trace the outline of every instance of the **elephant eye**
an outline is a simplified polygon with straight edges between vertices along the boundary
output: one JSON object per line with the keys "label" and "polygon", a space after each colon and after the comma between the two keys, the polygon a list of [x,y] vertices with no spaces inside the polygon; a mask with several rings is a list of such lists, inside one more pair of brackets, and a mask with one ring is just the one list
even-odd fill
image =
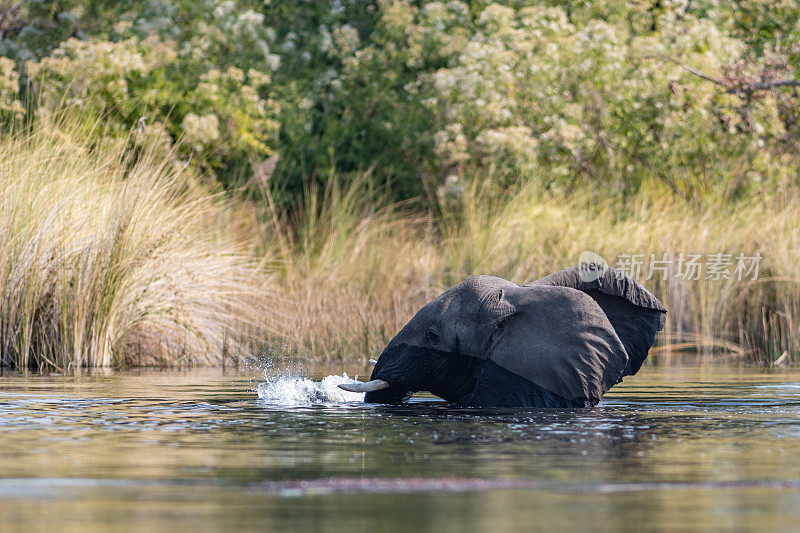
{"label": "elephant eye", "polygon": [[424,334],[426,339],[429,343],[434,344],[438,343],[439,339],[439,334],[438,330],[435,326],[431,326],[426,329]]}

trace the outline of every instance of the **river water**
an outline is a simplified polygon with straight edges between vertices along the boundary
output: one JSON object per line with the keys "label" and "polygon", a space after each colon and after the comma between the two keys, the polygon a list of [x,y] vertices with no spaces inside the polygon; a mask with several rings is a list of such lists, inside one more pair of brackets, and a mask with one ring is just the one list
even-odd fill
{"label": "river water", "polygon": [[577,530],[689,528],[796,529],[800,524],[800,372],[692,364],[648,367],[616,388],[594,410],[456,410],[428,396],[401,407],[366,405],[335,387],[344,377],[316,375],[315,379],[213,370],[117,372],[76,377],[4,374],[0,381],[0,531],[175,531],[179,530],[482,531],[573,529]]}

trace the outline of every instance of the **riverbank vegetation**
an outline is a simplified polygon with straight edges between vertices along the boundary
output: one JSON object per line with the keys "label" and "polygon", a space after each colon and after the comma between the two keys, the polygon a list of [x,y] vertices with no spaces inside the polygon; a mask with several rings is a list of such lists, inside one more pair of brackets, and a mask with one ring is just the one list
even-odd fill
{"label": "riverbank vegetation", "polygon": [[64,370],[72,366],[105,366],[131,364],[180,365],[217,362],[224,350],[245,354],[249,346],[247,338],[263,330],[275,300],[266,301],[272,295],[268,279],[227,230],[226,202],[193,186],[193,178],[177,161],[144,149],[129,155],[125,145],[97,134],[98,143],[87,147],[79,123],[60,117],[51,121],[41,116],[29,131],[5,136],[0,143],[0,363],[16,367],[43,366]]}
{"label": "riverbank vegetation", "polygon": [[740,361],[769,362],[786,351],[795,354],[798,348],[798,233],[800,226],[800,195],[794,187],[765,190],[761,196],[738,202],[707,202],[702,207],[674,196],[667,188],[654,186],[623,199],[584,193],[557,195],[542,192],[536,184],[515,189],[511,196],[494,196],[479,187],[477,182],[465,192],[462,208],[441,218],[397,213],[396,206],[372,211],[353,188],[327,195],[326,204],[301,219],[301,235],[280,271],[291,304],[295,340],[316,355],[335,359],[378,354],[385,343],[424,303],[471,274],[488,273],[524,283],[577,263],[586,250],[633,274],[662,300],[670,311],[658,350],[696,350],[722,354]]}
{"label": "riverbank vegetation", "polygon": [[0,354],[5,365],[207,364],[228,357],[266,356],[266,345],[282,345],[309,358],[362,359],[373,356],[422,303],[469,274],[486,273],[526,282],[577,262],[587,250],[636,275],[671,311],[658,349],[698,348],[759,362],[800,355],[798,265],[800,206],[798,139],[800,134],[800,2],[622,2],[505,1],[501,2],[290,2],[149,0],[122,2],[22,2],[0,8],[0,118],[2,122],[0,268]]}

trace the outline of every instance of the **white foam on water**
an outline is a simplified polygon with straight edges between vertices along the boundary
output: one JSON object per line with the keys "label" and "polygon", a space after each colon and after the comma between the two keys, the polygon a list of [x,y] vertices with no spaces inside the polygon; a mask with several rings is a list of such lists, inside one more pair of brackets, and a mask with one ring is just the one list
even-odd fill
{"label": "white foam on water", "polygon": [[775,383],[777,384],[757,385],[752,388],[761,389],[772,389],[795,390],[800,390],[800,383]]}
{"label": "white foam on water", "polygon": [[343,390],[337,387],[342,383],[352,383],[356,381],[344,373],[340,375],[330,375],[319,381],[314,381],[305,377],[289,376],[276,377],[258,385],[257,392],[260,400],[271,405],[288,406],[306,406],[310,405],[360,401],[364,401],[364,393],[356,393]]}

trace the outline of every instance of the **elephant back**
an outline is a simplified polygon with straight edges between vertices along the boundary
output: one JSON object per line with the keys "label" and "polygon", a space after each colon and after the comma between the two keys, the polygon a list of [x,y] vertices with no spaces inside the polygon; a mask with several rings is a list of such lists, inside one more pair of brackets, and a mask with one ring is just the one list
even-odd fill
{"label": "elephant back", "polygon": [[655,334],[663,328],[667,311],[658,298],[628,275],[616,269],[597,263],[584,263],[560,271],[530,283],[525,286],[556,286],[573,288],[585,293],[594,299],[606,315],[622,343],[628,356],[628,363],[622,375],[631,375],[636,373],[643,363],[655,339]]}
{"label": "elephant back", "polygon": [[563,399],[561,406],[595,405],[609,388],[618,382],[628,363],[628,357],[624,347],[606,315],[596,301],[584,292],[568,287],[537,285],[528,287],[505,288],[498,291],[496,308],[503,309],[504,313],[492,338],[488,359],[506,370],[527,380],[545,392]]}

